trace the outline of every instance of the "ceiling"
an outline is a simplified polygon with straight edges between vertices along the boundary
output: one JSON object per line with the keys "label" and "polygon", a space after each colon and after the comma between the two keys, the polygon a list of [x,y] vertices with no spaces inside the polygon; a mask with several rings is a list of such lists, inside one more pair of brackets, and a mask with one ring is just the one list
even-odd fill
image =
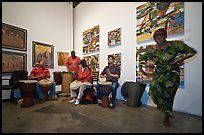
{"label": "ceiling", "polygon": [[79,4],[82,2],[73,2],[73,8],[74,8]]}

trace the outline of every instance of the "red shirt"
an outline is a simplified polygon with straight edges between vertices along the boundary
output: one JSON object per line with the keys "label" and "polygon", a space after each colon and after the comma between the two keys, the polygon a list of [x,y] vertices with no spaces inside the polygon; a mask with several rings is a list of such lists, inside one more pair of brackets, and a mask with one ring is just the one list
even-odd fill
{"label": "red shirt", "polygon": [[[92,78],[92,69],[90,67],[86,67],[83,73],[82,71],[82,67],[80,67],[79,70],[78,77],[77,75],[77,80],[80,80],[82,82],[88,82],[92,83],[93,79]],[[81,80],[80,79],[80,78],[85,78]]]}
{"label": "red shirt", "polygon": [[37,67],[33,68],[30,74],[30,76],[40,76],[42,74],[45,76],[43,77],[39,77],[38,80],[39,81],[43,79],[45,79],[49,77],[50,77],[49,69],[47,68],[43,68],[43,69],[40,67]]}
{"label": "red shirt", "polygon": [[79,57],[75,56],[75,58],[72,58],[71,56],[69,57],[68,58],[66,62],[67,67],[68,65],[68,70],[69,72],[76,71],[74,72],[79,72],[79,68],[80,62],[81,61]]}

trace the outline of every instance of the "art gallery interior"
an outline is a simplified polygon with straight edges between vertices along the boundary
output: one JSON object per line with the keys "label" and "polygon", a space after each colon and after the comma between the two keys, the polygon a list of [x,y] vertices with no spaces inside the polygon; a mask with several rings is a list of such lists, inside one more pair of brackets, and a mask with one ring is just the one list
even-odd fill
{"label": "art gallery interior", "polygon": [[[180,2],[170,2],[169,8],[162,19],[158,18],[159,7],[156,12],[152,10],[148,2],[2,2],[2,85],[7,84],[12,72],[22,68],[27,71],[29,76],[32,69],[36,66],[37,60],[37,54],[42,50],[44,51],[49,50],[51,56],[47,64],[51,75],[50,79],[54,81],[54,73],[59,72],[68,72],[63,60],[71,55],[71,51],[75,51],[77,56],[81,58],[91,59],[92,57],[97,59],[97,64],[92,67],[101,73],[108,62],[108,55],[114,55],[120,68],[121,72],[116,98],[117,98],[115,109],[104,108],[96,104],[82,105],[75,106],[67,101],[68,96],[60,96],[57,101],[49,101],[42,104],[35,103],[33,106],[22,108],[19,102],[15,104],[10,102],[10,98],[11,90],[2,90],[2,132],[5,133],[93,133],[173,133],[202,133],[202,2],[182,2],[182,6],[175,6]],[[138,82],[138,68],[136,55],[138,48],[156,44],[152,37],[153,31],[158,25],[162,25],[164,21],[173,21],[177,18],[180,18],[173,24],[168,24],[168,33],[167,40],[181,40],[197,51],[196,55],[186,60],[182,70],[182,83],[178,89],[174,99],[173,109],[174,117],[170,119],[171,125],[169,128],[162,125],[163,115],[154,103],[148,94],[150,85],[148,83],[141,97],[142,106],[137,107],[131,107],[123,103],[124,98],[121,93],[121,87],[126,82]],[[147,27],[147,15],[154,18],[150,26],[152,27]],[[16,34],[14,38],[3,38],[10,32]],[[56,86],[56,91],[62,91],[62,84]],[[90,49],[85,42],[92,40]],[[180,16],[171,16],[171,12],[177,14],[178,10]],[[19,67],[18,63],[18,59],[22,59],[23,63]],[[12,47],[12,43],[21,45]],[[156,5],[160,2],[151,2]],[[18,37],[24,40],[18,41]],[[147,14],[142,17],[141,13]],[[138,29],[142,25],[141,30]],[[150,7],[144,8],[148,5]]]}

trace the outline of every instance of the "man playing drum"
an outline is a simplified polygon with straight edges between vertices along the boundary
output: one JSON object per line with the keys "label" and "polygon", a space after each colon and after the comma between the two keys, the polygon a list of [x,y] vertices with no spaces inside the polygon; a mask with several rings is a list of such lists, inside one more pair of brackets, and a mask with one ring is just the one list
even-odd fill
{"label": "man playing drum", "polygon": [[[49,78],[50,78],[50,74],[49,69],[44,67],[44,62],[43,60],[39,60],[38,63],[39,63],[37,67],[33,68],[30,74],[29,79],[34,80],[38,80],[38,84],[37,82],[35,92],[39,99],[40,99],[39,103],[42,103],[46,101],[47,100],[56,100],[57,98],[55,96],[55,89],[56,83],[54,81],[50,81]],[[47,97],[46,97],[41,88],[41,84],[42,85],[47,85],[45,84],[46,82],[50,84],[46,84],[49,85],[51,85],[50,88],[49,96]],[[40,83],[41,82],[43,83]]]}
{"label": "man playing drum", "polygon": [[[101,78],[106,78],[106,81],[112,82],[112,88],[111,92],[112,94],[110,105],[110,109],[113,109],[115,107],[115,103],[117,91],[118,86],[119,88],[118,78],[120,78],[120,67],[118,65],[114,64],[114,57],[113,55],[109,55],[108,58],[108,66],[106,66],[103,70],[100,75]],[[96,88],[98,99],[99,99],[98,103],[100,106],[102,98],[102,94],[100,90],[99,89],[99,85],[97,85]]]}
{"label": "man playing drum", "polygon": [[[79,71],[78,75],[74,78],[76,78],[76,80],[70,84],[70,92],[71,96],[73,99],[68,102],[72,103],[75,103],[75,105],[78,105],[83,95],[83,92],[86,88],[91,86],[92,84],[93,79],[92,78],[92,69],[88,66],[87,65],[86,60],[84,59],[81,60],[81,65],[82,65],[79,69]],[[77,90],[79,89],[78,96],[77,94]]]}

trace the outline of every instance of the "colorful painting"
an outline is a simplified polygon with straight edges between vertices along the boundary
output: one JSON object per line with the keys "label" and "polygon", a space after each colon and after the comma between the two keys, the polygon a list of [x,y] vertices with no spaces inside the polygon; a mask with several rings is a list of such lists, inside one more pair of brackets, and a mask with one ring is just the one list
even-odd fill
{"label": "colorful painting", "polygon": [[44,63],[45,67],[53,68],[54,66],[54,47],[53,45],[49,45],[47,44],[34,41],[33,42],[33,67],[37,66],[39,63],[38,64],[39,60],[44,60]]}
{"label": "colorful painting", "polygon": [[119,29],[116,29],[112,31],[108,32],[108,46],[122,45],[121,44],[121,28],[117,28]]}
{"label": "colorful painting", "polygon": [[139,42],[152,39],[152,33],[153,33],[159,28],[166,28],[167,30],[167,34],[170,35],[181,33],[184,34],[184,2],[148,2],[136,8],[136,21],[137,19],[136,28],[136,41]]}
{"label": "colorful painting", "polygon": [[65,66],[65,63],[68,57],[70,56],[68,52],[57,52],[58,60],[58,66]]}
{"label": "colorful painting", "polygon": [[96,54],[94,55],[82,57],[87,61],[87,65],[89,65],[92,69],[94,71],[99,71],[99,54]]}
{"label": "colorful painting", "polygon": [[[109,54],[112,55],[114,56],[114,64],[117,64],[120,68],[121,70],[121,53],[118,53],[114,54]],[[108,54],[108,56],[109,56],[109,55]]]}
{"label": "colorful painting", "polygon": [[26,51],[27,49],[27,30],[11,25],[3,23],[2,24],[2,47],[4,48],[18,50],[22,51]]}
{"label": "colorful painting", "polygon": [[[136,47],[136,81],[139,82],[145,83],[147,84],[151,82],[153,76],[147,76],[142,73],[139,67],[139,56],[143,54],[146,50],[146,48],[150,45],[148,45],[144,46]],[[182,66],[180,66],[180,82],[179,87],[180,89],[184,89],[184,65]],[[144,66],[142,67],[144,71],[150,72],[154,72],[154,69],[152,69]]]}
{"label": "colorful painting", "polygon": [[21,53],[6,51],[2,51],[2,73],[11,73],[18,70],[27,70],[27,54],[25,53]]}
{"label": "colorful painting", "polygon": [[87,54],[92,52],[96,52],[99,51],[99,25],[96,26],[84,32],[83,33],[83,54]]}

